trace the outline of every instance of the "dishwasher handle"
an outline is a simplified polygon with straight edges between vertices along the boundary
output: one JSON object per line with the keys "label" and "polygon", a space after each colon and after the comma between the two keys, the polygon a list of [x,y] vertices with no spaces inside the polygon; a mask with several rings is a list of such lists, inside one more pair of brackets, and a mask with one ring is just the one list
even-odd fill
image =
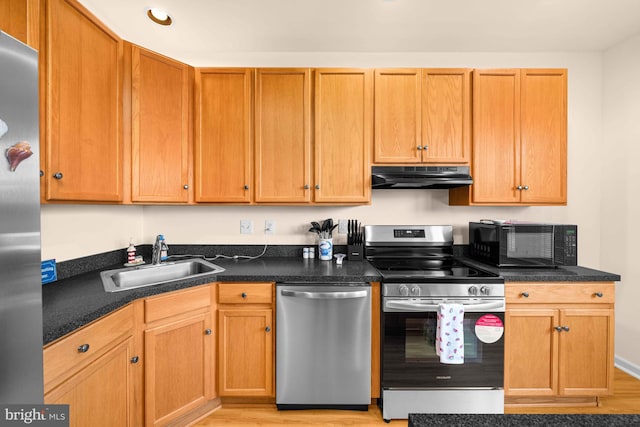
{"label": "dishwasher handle", "polygon": [[368,294],[367,290],[349,291],[336,291],[322,292],[300,291],[289,290],[283,289],[280,295],[285,296],[309,299],[341,299],[362,298],[366,298]]}

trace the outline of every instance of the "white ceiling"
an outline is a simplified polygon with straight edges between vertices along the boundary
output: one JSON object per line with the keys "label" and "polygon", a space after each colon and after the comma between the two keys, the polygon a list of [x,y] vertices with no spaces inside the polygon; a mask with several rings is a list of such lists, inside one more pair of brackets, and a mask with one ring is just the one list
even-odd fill
{"label": "white ceiling", "polygon": [[[532,52],[600,51],[640,32],[640,0],[108,0],[79,0],[92,12],[122,38],[192,65],[203,65],[217,54],[246,52]],[[161,7],[174,17],[174,26],[164,27],[154,24],[145,16],[148,7]]]}

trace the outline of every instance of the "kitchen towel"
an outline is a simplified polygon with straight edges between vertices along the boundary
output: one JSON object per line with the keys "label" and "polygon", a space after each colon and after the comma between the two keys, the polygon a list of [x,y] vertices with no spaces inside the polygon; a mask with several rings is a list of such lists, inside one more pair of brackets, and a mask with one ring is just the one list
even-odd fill
{"label": "kitchen towel", "polygon": [[440,358],[440,362],[444,364],[464,364],[464,334],[463,330],[464,312],[464,307],[462,304],[448,303],[442,303],[438,305],[437,318],[436,341],[435,345],[436,353]]}

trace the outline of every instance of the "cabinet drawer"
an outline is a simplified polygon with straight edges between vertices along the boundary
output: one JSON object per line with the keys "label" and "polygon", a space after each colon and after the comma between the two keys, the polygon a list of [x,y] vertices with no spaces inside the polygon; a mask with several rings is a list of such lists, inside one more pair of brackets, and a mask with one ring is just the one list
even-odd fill
{"label": "cabinet drawer", "polygon": [[546,283],[513,282],[511,283],[506,283],[505,290],[506,300],[507,304],[523,303],[606,303],[610,304],[614,303],[615,297],[615,284],[612,282],[570,282],[570,284]]}
{"label": "cabinet drawer", "polygon": [[174,292],[156,297],[152,297],[145,300],[145,322],[147,323],[199,309],[207,307],[211,305],[211,294],[209,285],[201,287]]}
{"label": "cabinet drawer", "polygon": [[44,348],[43,355],[45,393],[55,386],[59,379],[63,379],[82,369],[111,347],[110,344],[133,334],[134,326],[134,311],[131,304],[96,321],[71,334],[60,339]]}
{"label": "cabinet drawer", "polygon": [[218,283],[218,302],[221,304],[229,303],[230,304],[261,304],[270,304],[273,300],[272,291],[273,293],[273,284],[268,282],[266,283],[227,283]]}

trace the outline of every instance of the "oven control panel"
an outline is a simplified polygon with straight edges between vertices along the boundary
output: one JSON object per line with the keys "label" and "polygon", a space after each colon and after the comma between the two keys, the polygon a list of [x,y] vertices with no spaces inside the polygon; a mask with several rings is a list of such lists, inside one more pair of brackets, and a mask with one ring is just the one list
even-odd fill
{"label": "oven control panel", "polygon": [[472,297],[476,298],[489,297],[504,297],[504,283],[479,283],[475,284],[451,283],[383,283],[383,296],[388,297],[405,297],[409,298],[420,297]]}
{"label": "oven control panel", "polygon": [[423,229],[394,229],[393,231],[395,239],[396,238],[425,238],[425,230]]}

